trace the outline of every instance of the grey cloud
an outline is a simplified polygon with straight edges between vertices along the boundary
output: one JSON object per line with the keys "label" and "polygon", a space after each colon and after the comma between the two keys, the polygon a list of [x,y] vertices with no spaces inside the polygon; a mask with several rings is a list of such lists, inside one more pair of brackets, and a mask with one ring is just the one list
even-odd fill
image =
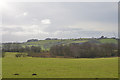
{"label": "grey cloud", "polygon": [[19,27],[13,28],[9,28],[3,27],[2,30],[5,31],[14,32],[23,31],[23,29]]}
{"label": "grey cloud", "polygon": [[[7,12],[3,12],[2,19],[3,24],[11,26],[11,25],[15,25],[17,27],[11,28],[4,27],[3,30],[3,31],[14,32],[23,32],[24,34],[25,30],[23,30],[29,28],[27,29],[31,31],[32,31],[32,29],[39,31],[41,31],[44,33],[49,33],[49,35],[45,34],[42,35],[44,36],[39,36],[43,34],[31,35],[26,35],[26,37],[25,37],[18,35],[12,35],[7,34],[3,35],[3,41],[24,41],[27,39],[32,38],[36,38],[43,39],[47,37],[54,37],[63,38],[82,37],[97,37],[101,35],[103,35],[103,33],[102,31],[88,30],[87,29],[86,25],[81,25],[76,28],[76,25],[80,23],[85,23],[88,25],[90,24],[96,28],[99,28],[93,24],[97,24],[96,23],[102,24],[102,28],[106,29],[106,27],[111,28],[110,30],[108,29],[107,28],[108,33],[106,35],[111,33],[110,31],[112,29],[117,29],[117,17],[118,12],[117,7],[117,1],[116,3],[110,2],[112,3],[106,2],[108,3],[104,2],[97,3],[93,2],[85,2],[87,3],[81,2],[62,2],[58,3],[54,2],[49,3],[30,2],[31,3],[27,2],[23,3],[13,3],[11,4],[13,8],[14,12],[12,10]],[[46,25],[42,25],[40,21],[45,19],[50,19],[51,23],[52,24]],[[38,25],[38,26],[34,28],[32,27],[31,29],[28,27],[33,25]],[[23,27],[21,28],[18,26],[24,26],[25,28],[23,29]],[[26,11],[27,15],[23,15]],[[116,25],[114,26],[109,26],[112,25]],[[89,24],[87,23],[88,21],[89,23]],[[109,25],[105,25],[108,24],[109,24]],[[68,27],[71,26],[73,27]],[[85,27],[84,29],[82,28]],[[14,40],[13,38],[14,36]],[[100,26],[99,27],[100,29]]]}
{"label": "grey cloud", "polygon": [[84,30],[80,28],[76,28],[64,27],[56,26],[58,27],[50,27],[52,28],[47,27],[43,30],[47,32],[51,32],[64,31],[79,31]]}
{"label": "grey cloud", "polygon": [[8,17],[8,13],[4,13],[3,16],[3,20],[5,24],[30,24],[34,21],[32,21],[33,18],[37,18],[39,20],[46,18],[50,18],[51,19],[57,24],[71,24],[81,21],[91,21],[108,22],[116,22],[117,14],[117,3],[107,3],[103,2],[105,3],[23,3],[23,6],[21,2],[21,5],[17,5],[19,10],[20,10],[20,11],[17,15],[22,14],[27,11],[28,12],[28,16],[22,17],[16,19],[15,16],[16,15],[9,16]]}

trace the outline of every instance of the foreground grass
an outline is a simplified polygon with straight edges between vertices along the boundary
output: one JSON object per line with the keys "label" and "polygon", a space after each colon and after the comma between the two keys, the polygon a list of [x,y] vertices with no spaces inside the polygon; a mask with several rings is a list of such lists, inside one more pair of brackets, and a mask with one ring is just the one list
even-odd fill
{"label": "foreground grass", "polygon": [[[77,59],[59,58],[34,58],[26,57],[24,58],[6,57],[2,59],[3,63],[3,78],[117,78],[118,76],[118,59],[117,57],[111,58],[97,58],[91,59],[85,58]],[[38,74],[34,76],[31,75],[34,73]],[[15,74],[20,74],[18,75],[13,75]]]}

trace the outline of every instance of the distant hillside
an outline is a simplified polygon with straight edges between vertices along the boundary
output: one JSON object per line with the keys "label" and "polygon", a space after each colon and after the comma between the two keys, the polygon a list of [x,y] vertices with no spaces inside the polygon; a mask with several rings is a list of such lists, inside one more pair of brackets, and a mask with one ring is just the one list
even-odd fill
{"label": "distant hillside", "polygon": [[60,40],[62,39],[54,40],[41,40],[37,41],[33,42],[35,41],[31,42],[26,42],[21,45],[26,46],[42,46],[40,47],[44,50],[49,50],[51,46],[52,47],[54,45],[61,45],[59,44],[66,45],[72,43],[81,43],[89,41],[92,41],[94,43],[113,43],[117,44],[117,40],[115,39],[93,39],[87,38],[84,38],[80,39],[66,39]]}
{"label": "distant hillside", "polygon": [[99,41],[102,43],[113,43],[117,44],[119,42],[115,39],[100,39]]}

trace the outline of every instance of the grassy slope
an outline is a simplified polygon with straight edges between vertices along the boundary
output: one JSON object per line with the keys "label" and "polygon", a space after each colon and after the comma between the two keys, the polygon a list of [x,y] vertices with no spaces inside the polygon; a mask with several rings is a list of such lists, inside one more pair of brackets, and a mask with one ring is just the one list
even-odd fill
{"label": "grassy slope", "polygon": [[23,44],[23,46],[27,45],[28,46],[41,46],[42,49],[45,50],[43,49],[48,49],[48,51],[50,47],[54,45],[63,44],[77,43],[86,42],[88,40],[78,40],[76,41],[72,39],[71,40],[67,39],[63,39],[65,40],[42,40],[35,42],[27,42]]}
{"label": "grassy slope", "polygon": [[117,44],[119,42],[117,40],[113,39],[100,39],[102,40],[98,40],[102,43],[113,43]]}
{"label": "grassy slope", "polygon": [[[117,72],[118,74],[118,59],[117,57],[111,58],[97,58],[91,59],[85,58],[77,59],[59,58],[32,58],[28,57],[20,58],[10,57],[6,57],[2,59],[3,63],[3,78],[113,78],[118,77]],[[36,76],[32,76],[33,72],[34,73],[38,74]],[[12,75],[16,73],[21,74],[19,75]],[[7,55],[9,54],[8,52]]]}
{"label": "grassy slope", "polygon": [[[77,43],[87,42],[89,40],[78,40],[70,39],[72,40],[66,39],[62,40],[42,40],[35,42],[27,42],[22,45],[25,46],[42,46],[40,47],[44,50],[45,49],[49,50],[50,47],[54,45],[63,44]],[[117,40],[113,39],[99,39],[101,40],[97,40],[100,41],[102,43],[117,43]]]}

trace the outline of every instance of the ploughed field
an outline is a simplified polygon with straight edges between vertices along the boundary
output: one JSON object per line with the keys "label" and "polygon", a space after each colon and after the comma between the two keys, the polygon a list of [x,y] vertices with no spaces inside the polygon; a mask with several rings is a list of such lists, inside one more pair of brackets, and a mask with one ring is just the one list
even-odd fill
{"label": "ploughed field", "polygon": [[12,53],[8,53],[5,55],[7,56],[2,59],[2,77],[5,78],[117,78],[118,76],[118,59],[117,57],[107,58],[76,58],[78,59],[72,58],[44,58],[26,57],[21,57],[17,58],[13,56],[18,53],[16,53],[10,54]]}

